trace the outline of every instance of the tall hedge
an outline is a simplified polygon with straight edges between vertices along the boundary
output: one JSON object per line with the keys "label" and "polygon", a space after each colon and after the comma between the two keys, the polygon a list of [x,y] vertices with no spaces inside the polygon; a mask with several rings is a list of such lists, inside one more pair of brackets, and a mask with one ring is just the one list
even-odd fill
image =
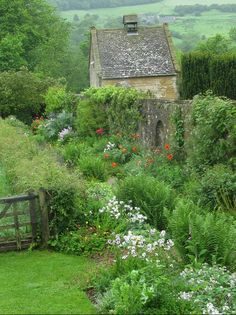
{"label": "tall hedge", "polygon": [[236,99],[236,90],[235,86],[236,78],[236,55],[228,54],[226,55],[216,56],[204,53],[192,52],[182,56],[181,65],[181,71],[182,75],[181,80],[181,85],[180,89],[182,98],[187,99],[191,99],[194,95],[205,92],[208,90],[212,90],[215,95],[221,96],[225,96],[232,99]]}

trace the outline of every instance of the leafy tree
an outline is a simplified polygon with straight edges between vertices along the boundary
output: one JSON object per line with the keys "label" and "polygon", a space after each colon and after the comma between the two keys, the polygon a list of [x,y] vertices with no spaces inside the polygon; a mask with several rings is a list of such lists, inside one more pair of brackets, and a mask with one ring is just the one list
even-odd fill
{"label": "leafy tree", "polygon": [[[30,70],[34,70],[38,61],[40,52],[42,56],[40,61],[45,60],[46,54],[52,65],[50,69],[54,66],[55,61],[59,62],[61,57],[64,53],[65,47],[67,47],[67,42],[69,31],[68,24],[63,21],[56,13],[54,9],[47,4],[44,0],[0,0],[0,50],[4,51],[5,54],[13,57],[8,59],[14,61],[7,63],[2,61],[0,70],[5,70],[16,69],[25,64]],[[49,62],[46,62],[48,67]]]}
{"label": "leafy tree", "polygon": [[26,63],[23,56],[24,49],[23,48],[22,38],[14,36],[15,35],[7,34],[0,42],[0,68],[2,71],[6,71],[10,69],[14,69],[16,70],[20,68],[22,66],[26,64]]}
{"label": "leafy tree", "polygon": [[232,42],[227,38],[219,34],[214,35],[216,36],[211,37],[204,41],[199,42],[199,43],[196,48],[196,52],[197,51],[205,53],[214,54],[218,55],[230,52],[232,51]]}
{"label": "leafy tree", "polygon": [[37,75],[27,70],[26,68],[23,68],[19,71],[12,71],[4,72],[0,73],[0,116],[5,117],[9,115],[14,115],[25,122],[31,122],[32,117],[43,112],[45,107],[44,102],[44,95],[50,86],[54,85],[56,83],[55,80],[48,78],[41,78]]}

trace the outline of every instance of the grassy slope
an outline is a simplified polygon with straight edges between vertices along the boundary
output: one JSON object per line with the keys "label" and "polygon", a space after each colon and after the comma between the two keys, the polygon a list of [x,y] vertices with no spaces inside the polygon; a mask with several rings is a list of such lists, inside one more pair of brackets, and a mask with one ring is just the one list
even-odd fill
{"label": "grassy slope", "polygon": [[8,195],[9,195],[10,189],[9,189],[6,177],[5,172],[2,166],[0,164],[0,197],[4,197]]}
{"label": "grassy slope", "polygon": [[[174,23],[169,25],[172,31],[177,31],[181,34],[195,33],[201,36],[204,35],[208,37],[217,34],[215,33],[227,34],[231,28],[236,24],[236,14],[232,13],[224,13],[212,10],[212,11],[204,13],[199,17],[189,15],[189,16],[181,17]],[[145,13],[172,14],[173,10],[176,5],[199,4],[206,4],[206,0],[164,0],[163,2],[146,5],[131,6],[127,7],[107,8],[85,11],[64,11],[60,14],[65,18],[71,21],[75,13],[82,18],[86,13],[95,14],[99,15],[99,19],[96,23],[96,27],[103,27],[109,17],[121,17],[125,14],[134,13],[140,14]],[[219,4],[230,3],[235,3],[236,0],[208,0],[207,5],[215,3]],[[175,43],[179,43],[177,39]]]}
{"label": "grassy slope", "polygon": [[94,262],[83,257],[71,256],[43,251],[44,252],[32,252],[10,253],[0,255],[0,314],[94,314],[95,310],[85,293],[80,289],[85,287],[90,275],[96,270]]}

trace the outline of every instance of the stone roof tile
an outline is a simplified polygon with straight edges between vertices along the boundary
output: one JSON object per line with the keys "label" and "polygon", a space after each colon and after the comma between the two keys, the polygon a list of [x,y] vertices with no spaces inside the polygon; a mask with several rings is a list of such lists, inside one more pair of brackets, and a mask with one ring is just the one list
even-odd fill
{"label": "stone roof tile", "polygon": [[101,66],[101,74],[103,79],[127,78],[132,77],[154,76],[169,75],[175,75],[176,71],[172,61],[170,49],[164,28],[160,27],[144,28],[146,27],[138,27],[138,34],[128,34],[126,29],[106,30],[96,30],[98,47]]}

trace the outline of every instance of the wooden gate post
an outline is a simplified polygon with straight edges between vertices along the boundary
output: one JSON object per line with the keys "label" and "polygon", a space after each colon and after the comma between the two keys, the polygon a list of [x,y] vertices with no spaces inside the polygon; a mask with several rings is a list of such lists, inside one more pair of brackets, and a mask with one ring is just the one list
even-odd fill
{"label": "wooden gate post", "polygon": [[31,220],[32,238],[32,241],[36,241],[37,235],[37,223],[36,208],[37,210],[36,202],[36,198],[33,190],[29,190],[28,193],[29,197],[30,197],[34,196],[35,198],[30,199],[29,202],[30,220]]}
{"label": "wooden gate post", "polygon": [[46,193],[45,189],[41,188],[39,191],[39,202],[41,215],[41,219],[42,237],[42,244],[45,249],[48,246],[49,236],[50,238],[49,229],[48,212],[46,200]]}

